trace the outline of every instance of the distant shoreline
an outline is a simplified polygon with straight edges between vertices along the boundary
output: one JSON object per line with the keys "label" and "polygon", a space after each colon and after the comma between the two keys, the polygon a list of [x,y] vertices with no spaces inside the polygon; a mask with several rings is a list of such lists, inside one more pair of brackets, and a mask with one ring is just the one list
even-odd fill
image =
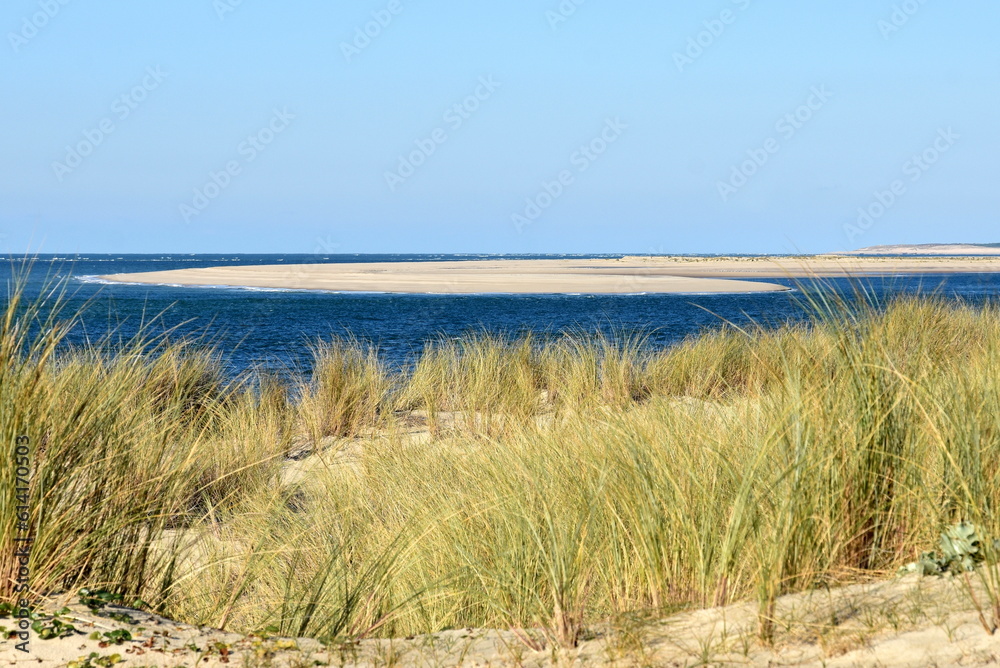
{"label": "distant shoreline", "polygon": [[993,245],[979,244],[912,244],[910,245],[888,245],[874,246],[846,252],[839,254],[853,256],[861,255],[918,256],[939,256],[962,257],[991,256],[1000,256],[1000,244]]}
{"label": "distant shoreline", "polygon": [[232,266],[107,275],[97,277],[108,282],[175,286],[230,287],[411,294],[630,294],[753,293],[787,291],[787,286],[750,279],[867,276],[894,274],[971,273],[1000,272],[1000,248],[997,257],[886,257],[846,256],[756,257],[628,256],[617,259],[593,259],[485,260]]}

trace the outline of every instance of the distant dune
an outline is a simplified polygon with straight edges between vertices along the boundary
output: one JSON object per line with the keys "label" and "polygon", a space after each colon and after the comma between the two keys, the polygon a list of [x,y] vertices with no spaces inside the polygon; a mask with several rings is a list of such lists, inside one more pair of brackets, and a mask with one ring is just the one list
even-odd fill
{"label": "distant dune", "polygon": [[888,245],[874,246],[843,253],[840,255],[930,255],[953,256],[984,255],[1000,255],[1000,244],[918,244],[914,245]]}

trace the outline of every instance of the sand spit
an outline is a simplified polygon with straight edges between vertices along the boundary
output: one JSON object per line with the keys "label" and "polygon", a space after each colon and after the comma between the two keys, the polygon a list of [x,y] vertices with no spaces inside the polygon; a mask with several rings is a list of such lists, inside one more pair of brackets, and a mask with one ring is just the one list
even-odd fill
{"label": "sand spit", "polygon": [[[505,630],[462,629],[396,640],[367,640],[329,647],[310,639],[247,637],[207,628],[181,624],[144,612],[111,605],[96,613],[76,603],[59,617],[77,630],[64,638],[41,640],[32,634],[29,655],[14,650],[14,640],[0,640],[0,665],[67,666],[249,666],[298,668],[308,666],[687,666],[710,665],[771,666],[881,666],[892,667],[996,665],[1000,658],[1000,636],[987,634],[961,579],[911,577],[781,597],[775,609],[775,640],[771,646],[759,641],[757,605],[750,603],[687,612],[664,618],[642,615],[603,623],[589,630],[576,648],[560,648],[552,644],[541,629]],[[130,638],[124,641],[118,630],[126,630]],[[53,610],[63,602],[52,601]]]}
{"label": "sand spit", "polygon": [[788,289],[779,284],[733,279],[765,279],[812,276],[833,277],[871,275],[1000,271],[1000,258],[882,258],[826,256],[806,257],[636,257],[616,259],[492,260],[425,262],[234,266],[100,276],[107,281],[148,284],[320,290],[339,292],[373,292],[449,294],[490,293],[533,294],[561,293],[606,294],[653,293],[734,293],[780,291]]}

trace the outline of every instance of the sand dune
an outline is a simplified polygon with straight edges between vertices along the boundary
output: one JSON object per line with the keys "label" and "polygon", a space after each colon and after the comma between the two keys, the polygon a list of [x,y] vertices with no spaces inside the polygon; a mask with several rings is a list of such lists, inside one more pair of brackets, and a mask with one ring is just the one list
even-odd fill
{"label": "sand dune", "polygon": [[846,255],[868,254],[889,255],[927,255],[950,256],[985,256],[1000,255],[1000,246],[995,246],[975,244],[916,244],[912,245],[885,245],[868,247],[844,253]]}
{"label": "sand dune", "polygon": [[352,292],[428,293],[441,294],[492,293],[534,294],[559,293],[621,294],[634,293],[734,293],[780,291],[788,288],[774,283],[733,279],[759,279],[815,276],[826,277],[898,274],[1000,271],[1000,258],[878,258],[827,256],[805,257],[724,257],[716,258],[635,256],[618,259],[492,260],[425,262],[230,266],[101,276],[106,280],[129,283],[298,289]]}

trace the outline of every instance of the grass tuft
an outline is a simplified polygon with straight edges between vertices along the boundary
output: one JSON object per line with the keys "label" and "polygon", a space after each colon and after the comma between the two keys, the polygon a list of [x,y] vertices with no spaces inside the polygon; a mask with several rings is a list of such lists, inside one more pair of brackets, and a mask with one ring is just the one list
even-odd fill
{"label": "grass tuft", "polygon": [[[558,647],[573,647],[587,628],[603,620],[746,600],[760,601],[760,637],[770,643],[779,634],[774,605],[780,594],[878,577],[914,559],[946,526],[968,519],[989,536],[999,536],[1000,404],[1000,310],[923,297],[852,307],[829,297],[815,298],[813,322],[770,329],[723,328],[657,352],[641,337],[510,338],[485,334],[431,342],[409,371],[390,372],[375,350],[344,339],[315,344],[312,376],[289,383],[259,374],[230,381],[217,354],[200,344],[143,336],[123,344],[67,348],[63,336],[76,322],[53,289],[48,301],[26,305],[16,284],[0,319],[0,435],[10,456],[19,435],[31,442],[31,489],[27,512],[34,539],[31,592],[36,598],[85,586],[151,602],[158,611],[188,621],[250,632],[268,629],[327,640],[415,634],[470,626],[508,628]],[[18,508],[15,459],[5,455],[0,465],[0,597],[12,601],[18,565],[13,558]],[[1000,577],[994,566],[980,572],[993,616],[1000,615]],[[426,420],[431,439],[401,430]],[[302,462],[291,456],[305,442],[314,453]]]}

